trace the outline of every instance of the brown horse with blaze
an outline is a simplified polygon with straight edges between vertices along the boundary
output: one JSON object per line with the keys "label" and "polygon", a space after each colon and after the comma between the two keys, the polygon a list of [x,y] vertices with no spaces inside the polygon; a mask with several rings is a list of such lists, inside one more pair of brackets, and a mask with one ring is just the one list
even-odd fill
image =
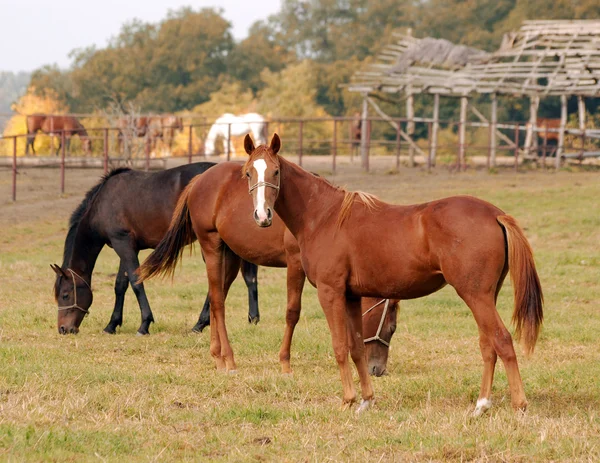
{"label": "brown horse with blaze", "polygon": [[491,407],[490,395],[497,356],[503,361],[507,373],[512,405],[516,410],[525,410],[527,403],[511,337],[496,309],[497,295],[510,268],[515,298],[513,321],[526,353],[533,352],[543,317],[543,295],[530,246],[516,220],[488,202],[470,196],[457,196],[421,204],[404,206],[387,204],[368,194],[351,192],[335,187],[277,154],[282,143],[276,133],[269,144],[256,147],[248,135],[245,139],[245,149],[250,156],[244,168],[254,205],[253,217],[259,227],[270,227],[275,211],[297,240],[307,278],[315,285],[331,331],[333,347],[343,383],[343,403],[350,406],[357,398],[348,360],[349,352],[358,371],[363,399],[358,411],[366,410],[373,401],[374,394],[365,359],[360,297],[379,295],[384,298],[409,299],[426,296],[450,284],[472,311],[479,329],[479,339],[484,368],[480,394],[473,414],[479,415]]}

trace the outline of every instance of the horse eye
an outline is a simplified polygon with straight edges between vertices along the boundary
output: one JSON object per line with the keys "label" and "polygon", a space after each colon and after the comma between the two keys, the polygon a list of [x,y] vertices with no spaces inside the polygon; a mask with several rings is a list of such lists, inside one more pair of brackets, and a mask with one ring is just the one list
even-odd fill
{"label": "horse eye", "polygon": [[280,175],[279,174],[279,170],[276,170],[274,174],[276,176]]}
{"label": "horse eye", "polygon": [[69,297],[69,293],[66,293],[62,295],[62,299],[65,300],[67,300]]}
{"label": "horse eye", "polygon": [[245,175],[246,175],[247,178],[250,178],[250,173],[248,170]]}

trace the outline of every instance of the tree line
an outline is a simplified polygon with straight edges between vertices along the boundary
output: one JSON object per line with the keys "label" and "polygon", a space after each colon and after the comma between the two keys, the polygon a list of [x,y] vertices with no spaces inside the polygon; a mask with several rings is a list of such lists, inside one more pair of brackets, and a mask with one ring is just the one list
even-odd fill
{"label": "tree line", "polygon": [[[284,106],[289,117],[312,111],[337,116],[353,114],[359,107],[361,99],[340,88],[340,84],[348,82],[352,74],[373,58],[383,45],[390,41],[392,30],[410,29],[416,37],[433,36],[491,51],[498,47],[505,32],[518,29],[524,19],[583,19],[600,17],[600,3],[595,0],[397,0],[283,0],[278,13],[253,25],[246,38],[238,42],[233,39],[231,25],[218,10],[185,8],[170,12],[164,20],[155,24],[136,21],[126,23],[105,49],[92,47],[72,51],[72,68],[63,70],[54,65],[44,66],[33,73],[30,84],[40,93],[50,89],[71,112],[89,112],[117,104],[133,103],[143,111],[164,112],[190,111],[195,109],[228,110],[242,101],[249,106],[259,104],[263,110],[281,113]],[[517,101],[506,108],[506,118],[526,119],[524,105]],[[442,116],[452,117],[457,106],[449,104]],[[429,101],[425,97],[419,105],[426,107]],[[229,99],[229,103],[220,108],[218,103]]]}

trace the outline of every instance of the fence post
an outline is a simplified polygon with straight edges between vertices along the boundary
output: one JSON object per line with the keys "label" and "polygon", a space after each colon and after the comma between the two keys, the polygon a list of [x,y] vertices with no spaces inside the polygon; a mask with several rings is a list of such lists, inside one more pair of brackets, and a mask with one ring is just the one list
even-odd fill
{"label": "fence post", "polygon": [[542,161],[544,170],[546,167],[547,148],[548,134],[548,122],[546,119],[545,123],[545,127],[543,143]]}
{"label": "fence post", "polygon": [[230,154],[231,138],[231,123],[228,123],[228,127],[227,144],[227,161],[230,161],[231,153]]}
{"label": "fence post", "polygon": [[337,119],[333,119],[333,146],[332,155],[333,153],[332,170],[335,175],[336,170],[336,166],[337,146]]}
{"label": "fence post", "polygon": [[103,160],[104,171],[105,175],[108,171],[108,128],[104,128],[104,148],[103,152],[104,162]]}
{"label": "fence post", "polygon": [[515,161],[514,168],[516,173],[518,170],[518,166],[519,146],[519,124],[516,124],[515,129],[515,137],[514,141],[515,145],[514,153]]}
{"label": "fence post", "polygon": [[65,155],[66,145],[65,141],[66,139],[64,130],[62,130],[61,135],[61,194],[64,194],[65,186]]}
{"label": "fence post", "polygon": [[12,171],[12,198],[13,202],[16,201],[16,192],[17,170],[17,139],[16,135],[13,139],[13,148]]}
{"label": "fence post", "polygon": [[366,150],[365,167],[367,172],[369,171],[370,155],[371,130],[372,129],[371,125],[371,121],[370,118],[367,122],[367,131]]}
{"label": "fence post", "polygon": [[191,163],[192,161],[192,124],[190,121],[190,124],[188,134],[188,163]]}
{"label": "fence post", "polygon": [[397,124],[396,135],[396,170],[399,171],[400,164],[401,144],[401,120],[398,120]]}
{"label": "fence post", "polygon": [[303,145],[303,122],[304,121],[300,120],[299,125],[299,159],[298,163],[301,167],[302,165]]}
{"label": "fence post", "polygon": [[428,122],[428,144],[427,163],[427,167],[429,173],[431,170],[432,164],[432,121]]}
{"label": "fence post", "polygon": [[150,150],[151,142],[150,137],[148,134],[146,137],[145,156],[145,171],[149,171],[150,159]]}

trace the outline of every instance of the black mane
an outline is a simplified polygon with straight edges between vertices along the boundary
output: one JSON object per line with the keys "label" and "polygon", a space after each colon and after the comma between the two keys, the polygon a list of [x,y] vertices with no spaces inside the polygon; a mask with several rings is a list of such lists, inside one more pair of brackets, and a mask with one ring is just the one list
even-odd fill
{"label": "black mane", "polygon": [[122,167],[114,169],[102,177],[98,184],[91,188],[86,194],[83,200],[74,211],[71,216],[69,222],[69,228],[65,242],[62,268],[66,270],[73,251],[77,229],[82,219],[93,203],[98,194],[104,185],[110,178],[125,172],[131,171],[131,168]]}

